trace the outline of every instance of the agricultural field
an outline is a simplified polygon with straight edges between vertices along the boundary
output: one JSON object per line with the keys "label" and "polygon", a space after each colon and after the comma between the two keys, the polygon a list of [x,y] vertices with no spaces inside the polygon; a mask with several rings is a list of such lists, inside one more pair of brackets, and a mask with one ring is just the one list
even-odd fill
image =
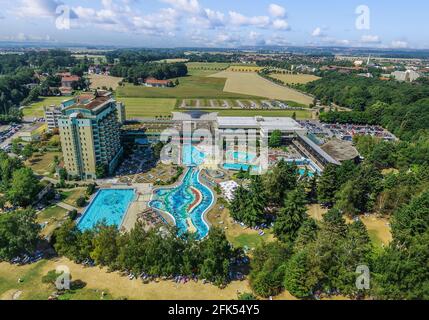
{"label": "agricultural field", "polygon": [[38,101],[31,104],[30,106],[23,108],[23,111],[24,117],[42,117],[44,116],[44,112],[43,107],[45,106],[58,105],[64,101],[72,98],[70,97],[58,96],[60,97],[40,97]]}
{"label": "agricultural field", "polygon": [[233,99],[248,98],[254,98],[254,96],[245,94],[229,92],[224,91],[226,78],[220,78],[197,76],[187,76],[178,79],[180,83],[177,87],[171,88],[153,88],[142,86],[137,86],[130,84],[126,84],[125,86],[117,88],[117,95],[118,99],[130,97],[139,98],[190,98],[188,99],[199,98],[203,99],[208,98],[229,98]]}
{"label": "agricultural field", "polygon": [[104,87],[108,89],[112,88],[114,91],[119,85],[119,84],[123,79],[123,78],[104,75],[100,75],[92,74],[94,75],[89,75],[88,77],[91,83],[90,88],[93,89],[100,89]]}
{"label": "agricultural field", "polygon": [[293,101],[308,106],[313,102],[313,98],[298,91],[275,84],[261,77],[256,73],[233,72],[229,71],[223,71],[209,77],[227,79],[225,84],[224,91],[227,92],[239,94],[244,94],[269,98],[270,99],[275,99],[287,101]]}
{"label": "agricultural field", "polygon": [[234,72],[245,72],[243,73],[252,72],[258,72],[265,68],[256,66],[249,65],[232,65],[225,71]]}
{"label": "agricultural field", "polygon": [[305,84],[319,79],[321,78],[313,75],[305,74],[286,74],[272,73],[271,72],[270,77],[277,79],[284,82],[286,84]]}
{"label": "agricultural field", "polygon": [[161,116],[169,116],[174,109],[176,104],[176,99],[149,98],[118,98],[118,101],[123,102],[125,106],[126,114],[127,119],[133,119],[150,117]]}
{"label": "agricultural field", "polygon": [[217,73],[226,69],[231,65],[228,63],[211,63],[195,62],[191,62],[186,64],[188,68],[188,74],[191,76],[199,76],[204,77]]}

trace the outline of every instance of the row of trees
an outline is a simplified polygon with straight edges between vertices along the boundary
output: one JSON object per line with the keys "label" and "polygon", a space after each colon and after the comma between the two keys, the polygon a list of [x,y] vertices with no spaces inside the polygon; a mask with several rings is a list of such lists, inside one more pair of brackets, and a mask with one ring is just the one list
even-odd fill
{"label": "row of trees", "polygon": [[193,236],[189,235],[178,237],[175,229],[170,229],[166,227],[145,231],[145,226],[139,222],[130,233],[120,233],[116,227],[99,224],[95,229],[82,232],[77,228],[74,222],[70,220],[54,233],[54,246],[57,252],[77,262],[81,262],[87,259],[93,260],[97,265],[106,266],[111,270],[127,271],[139,275],[143,273],[157,277],[171,277],[179,275],[188,276],[198,276],[219,285],[227,283],[229,279],[230,263],[237,253],[233,249],[220,229],[213,228],[205,239],[201,241],[196,241]]}
{"label": "row of trees", "polygon": [[118,64],[112,67],[110,71],[112,76],[122,77],[126,79],[130,83],[138,84],[140,79],[145,79],[149,77],[153,77],[159,80],[162,80],[186,76],[188,72],[187,66],[183,63],[152,63],[148,62],[150,63],[137,64],[129,66],[128,64]]}

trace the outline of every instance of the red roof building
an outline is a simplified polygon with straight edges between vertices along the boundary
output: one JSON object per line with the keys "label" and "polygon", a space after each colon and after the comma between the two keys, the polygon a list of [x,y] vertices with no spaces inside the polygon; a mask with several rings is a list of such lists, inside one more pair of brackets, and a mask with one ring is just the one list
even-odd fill
{"label": "red roof building", "polygon": [[81,77],[72,75],[73,76],[66,76],[62,77],[61,84],[62,87],[71,88],[73,84],[74,83],[80,81],[80,78]]}
{"label": "red roof building", "polygon": [[148,78],[145,81],[146,86],[153,87],[167,87],[171,85],[172,83],[172,81],[170,80],[158,80],[152,77]]}

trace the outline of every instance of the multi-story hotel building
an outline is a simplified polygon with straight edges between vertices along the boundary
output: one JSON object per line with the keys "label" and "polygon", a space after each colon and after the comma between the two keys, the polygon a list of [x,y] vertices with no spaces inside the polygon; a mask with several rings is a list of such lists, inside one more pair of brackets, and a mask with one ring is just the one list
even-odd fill
{"label": "multi-story hotel building", "polygon": [[92,99],[78,102],[62,110],[62,116],[58,119],[63,155],[66,169],[69,175],[74,176],[78,176],[82,179],[95,179],[97,166],[105,166],[111,174],[115,169],[123,152],[123,148],[121,145],[120,128],[122,119],[124,113],[123,104],[117,102],[112,98],[108,96],[97,96]]}

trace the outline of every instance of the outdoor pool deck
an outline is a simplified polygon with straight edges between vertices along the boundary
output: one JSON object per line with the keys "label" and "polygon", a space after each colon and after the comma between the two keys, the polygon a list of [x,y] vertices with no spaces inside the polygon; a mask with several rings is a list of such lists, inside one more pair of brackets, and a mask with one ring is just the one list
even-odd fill
{"label": "outdoor pool deck", "polygon": [[90,203],[86,208],[78,222],[77,226],[82,231],[93,229],[99,223],[104,221],[109,225],[116,225],[119,229],[123,229],[130,231],[135,225],[139,213],[148,208],[148,203],[152,193],[153,186],[150,184],[135,184],[132,186],[117,184],[102,187],[91,199]]}

